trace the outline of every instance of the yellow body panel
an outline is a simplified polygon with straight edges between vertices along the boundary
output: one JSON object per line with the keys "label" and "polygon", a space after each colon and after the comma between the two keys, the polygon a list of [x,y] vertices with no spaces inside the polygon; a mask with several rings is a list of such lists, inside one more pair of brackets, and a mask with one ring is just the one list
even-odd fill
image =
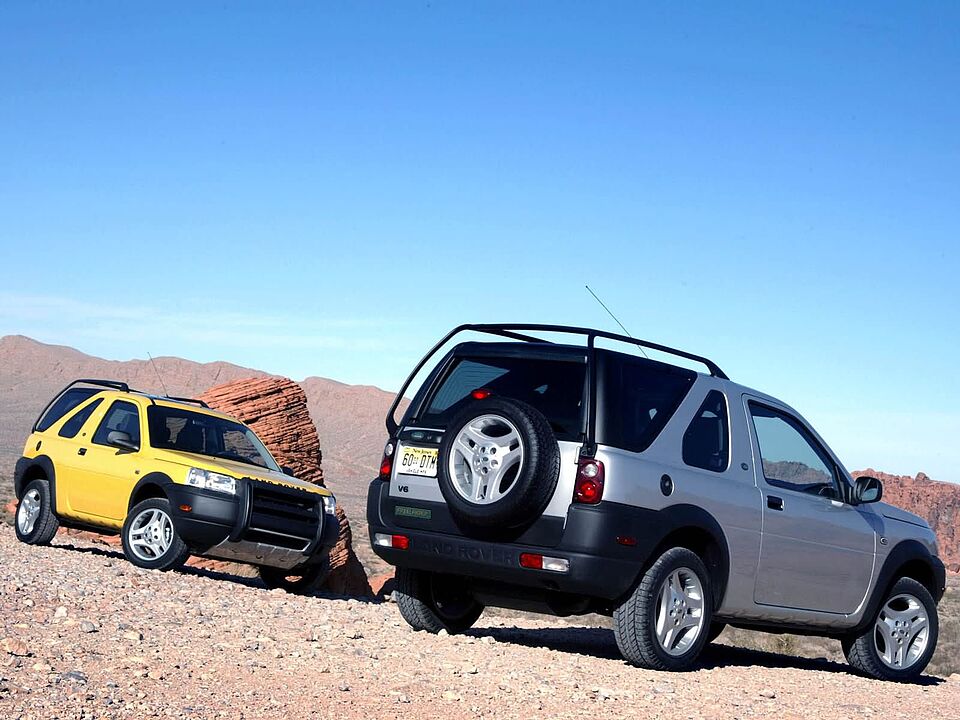
{"label": "yellow body panel", "polygon": [[[50,458],[56,471],[56,515],[84,523],[119,530],[123,525],[132,492],[141,478],[158,471],[179,484],[185,484],[187,473],[193,467],[238,478],[248,477],[321,495],[332,495],[327,489],[271,470],[244,463],[176,450],[151,447],[146,412],[151,404],[183,408],[195,413],[215,416],[242,424],[238,419],[210,409],[130,392],[107,390],[97,393],[74,408],[43,432],[33,432],[25,442],[24,457],[33,458],[43,455]],[[131,451],[92,442],[94,433],[110,407],[117,399],[136,405],[139,412],[141,445],[139,450]],[[74,414],[98,400],[98,405],[74,438],[60,437],[59,432]]]}

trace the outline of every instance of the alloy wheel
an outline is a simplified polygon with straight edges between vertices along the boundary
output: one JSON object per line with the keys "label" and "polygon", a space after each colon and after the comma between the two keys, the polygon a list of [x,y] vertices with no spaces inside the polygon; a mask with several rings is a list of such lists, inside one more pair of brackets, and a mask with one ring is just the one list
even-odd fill
{"label": "alloy wheel", "polygon": [[42,508],[42,499],[39,491],[35,489],[31,489],[24,494],[20,501],[17,513],[17,522],[21,535],[29,535],[34,529]]}
{"label": "alloy wheel", "polygon": [[488,414],[474,418],[460,430],[449,455],[448,471],[458,494],[469,502],[478,505],[487,505],[498,501],[513,489],[524,459],[524,448],[518,429],[511,421],[499,415]]}
{"label": "alloy wheel", "polygon": [[173,540],[173,525],[170,516],[158,508],[148,508],[139,513],[134,519],[130,526],[128,537],[130,548],[136,557],[147,562],[152,562],[163,556],[169,549]]}
{"label": "alloy wheel", "polygon": [[697,640],[704,628],[704,596],[702,584],[695,572],[684,566],[672,571],[661,585],[656,609],[656,637],[661,648],[671,656],[683,655]]}

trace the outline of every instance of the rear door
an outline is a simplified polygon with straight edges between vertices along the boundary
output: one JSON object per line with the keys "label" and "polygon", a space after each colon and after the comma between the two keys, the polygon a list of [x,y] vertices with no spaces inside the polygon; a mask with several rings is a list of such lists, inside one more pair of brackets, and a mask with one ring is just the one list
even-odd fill
{"label": "rear door", "polygon": [[763,495],[761,549],[754,595],[757,604],[833,613],[853,613],[864,599],[873,572],[876,536],[872,515],[842,501],[841,483],[846,482],[837,463],[804,422],[789,410],[770,401],[744,396],[752,433],[758,483]]}

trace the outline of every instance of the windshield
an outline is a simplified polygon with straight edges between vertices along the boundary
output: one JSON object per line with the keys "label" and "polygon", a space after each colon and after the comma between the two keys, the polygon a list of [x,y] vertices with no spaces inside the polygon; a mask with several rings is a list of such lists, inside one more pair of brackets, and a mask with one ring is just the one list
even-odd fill
{"label": "windshield", "polygon": [[281,469],[253,431],[237,422],[180,408],[152,405],[147,410],[150,438],[150,444],[153,448],[175,450],[244,463],[277,472]]}

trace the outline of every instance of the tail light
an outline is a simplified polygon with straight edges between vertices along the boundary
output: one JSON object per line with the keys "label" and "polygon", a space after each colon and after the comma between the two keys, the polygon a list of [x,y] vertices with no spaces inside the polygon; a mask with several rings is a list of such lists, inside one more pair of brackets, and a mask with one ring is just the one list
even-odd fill
{"label": "tail light", "polygon": [[410,542],[407,536],[396,534],[390,534],[374,533],[373,544],[382,547],[404,550],[408,550]]}
{"label": "tail light", "polygon": [[395,451],[395,446],[392,440],[387,442],[384,450],[379,472],[379,480],[389,481],[391,476],[392,470],[393,459]]}
{"label": "tail light", "polygon": [[577,474],[575,483],[573,501],[579,504],[598,504],[602,499],[604,484],[604,466],[602,462],[592,458],[581,458],[578,464]]}
{"label": "tail light", "polygon": [[480,388],[474,390],[470,393],[471,397],[476,400],[482,400],[486,399],[490,397],[492,393],[489,389],[485,388]]}

